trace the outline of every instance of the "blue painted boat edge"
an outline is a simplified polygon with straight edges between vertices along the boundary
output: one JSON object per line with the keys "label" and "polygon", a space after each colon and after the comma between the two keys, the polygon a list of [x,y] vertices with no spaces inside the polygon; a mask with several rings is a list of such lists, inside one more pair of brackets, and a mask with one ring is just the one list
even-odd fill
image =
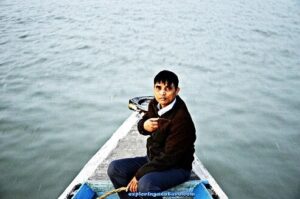
{"label": "blue painted boat edge", "polygon": [[85,184],[82,184],[77,193],[75,193],[75,195],[71,198],[74,199],[95,199],[97,197],[97,193],[95,192],[94,191],[87,183],[83,183]]}
{"label": "blue painted boat edge", "polygon": [[[207,186],[210,183],[206,180],[191,180],[193,181],[188,181],[179,185],[169,189],[160,193],[148,193],[150,194],[154,194],[157,196],[172,197],[181,198],[192,197],[195,199],[213,199],[213,198],[210,192],[208,191]],[[114,189],[110,181],[103,181],[100,183],[99,181],[98,183],[94,182],[87,182],[81,185],[81,186],[78,191],[72,198],[73,199],[95,199],[95,198],[104,194],[109,191],[113,190]],[[114,199],[118,198],[118,194],[114,194],[107,197],[107,199]]]}

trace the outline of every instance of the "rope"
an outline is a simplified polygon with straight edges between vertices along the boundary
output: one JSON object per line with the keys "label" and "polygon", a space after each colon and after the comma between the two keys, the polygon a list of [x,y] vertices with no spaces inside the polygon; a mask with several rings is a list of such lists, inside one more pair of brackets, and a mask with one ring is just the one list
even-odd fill
{"label": "rope", "polygon": [[107,192],[101,196],[96,199],[105,199],[106,197],[115,193],[120,193],[118,192],[126,191],[127,193],[128,189],[127,187],[120,187],[120,188],[112,190],[112,191]]}

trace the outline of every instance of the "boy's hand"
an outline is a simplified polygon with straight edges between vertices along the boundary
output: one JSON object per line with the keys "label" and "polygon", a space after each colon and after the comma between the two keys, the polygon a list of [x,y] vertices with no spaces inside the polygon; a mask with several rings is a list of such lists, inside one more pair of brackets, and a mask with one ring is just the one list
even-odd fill
{"label": "boy's hand", "polygon": [[127,186],[127,190],[129,190],[131,192],[137,192],[138,188],[138,182],[136,178],[137,177],[133,177],[132,179]]}
{"label": "boy's hand", "polygon": [[145,124],[143,125],[145,130],[149,132],[153,132],[158,129],[159,124],[158,123],[159,118],[151,118],[147,120],[143,123]]}

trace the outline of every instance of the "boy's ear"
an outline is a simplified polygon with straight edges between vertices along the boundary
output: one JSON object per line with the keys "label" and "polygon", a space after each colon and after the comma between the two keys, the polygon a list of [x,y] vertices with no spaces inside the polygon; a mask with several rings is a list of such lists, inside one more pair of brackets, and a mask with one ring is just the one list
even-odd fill
{"label": "boy's ear", "polygon": [[179,86],[176,91],[176,94],[177,96],[180,90]]}

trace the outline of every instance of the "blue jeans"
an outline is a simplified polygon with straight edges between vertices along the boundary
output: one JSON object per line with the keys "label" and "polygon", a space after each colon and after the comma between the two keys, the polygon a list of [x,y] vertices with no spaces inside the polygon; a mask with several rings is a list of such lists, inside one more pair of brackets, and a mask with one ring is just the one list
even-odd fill
{"label": "blue jeans", "polygon": [[[147,173],[139,179],[138,184],[138,192],[160,192],[175,186],[184,182],[188,180],[190,176],[190,171],[183,169],[171,169],[167,170]],[[148,157],[135,157],[133,158],[128,158],[116,160],[112,161],[109,166],[107,172],[109,177],[115,188],[127,186],[130,181],[134,176],[138,169],[148,162]],[[118,194],[121,199],[130,198],[126,192],[122,192]],[[162,197],[156,197],[157,199]],[[147,198],[146,196],[142,198]]]}

